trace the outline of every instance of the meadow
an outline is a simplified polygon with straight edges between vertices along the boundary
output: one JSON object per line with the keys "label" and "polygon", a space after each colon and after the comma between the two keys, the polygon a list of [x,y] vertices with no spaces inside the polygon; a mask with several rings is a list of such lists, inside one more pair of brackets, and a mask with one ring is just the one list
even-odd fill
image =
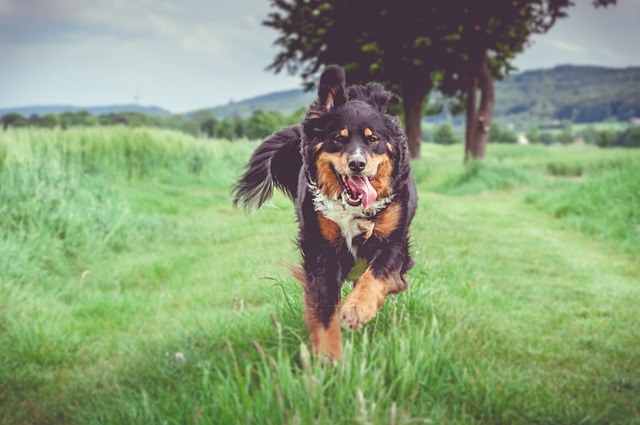
{"label": "meadow", "polygon": [[461,146],[424,145],[422,158],[412,163],[421,201],[411,232],[415,268],[409,274],[410,290],[386,301],[381,313],[360,332],[344,333],[345,359],[332,367],[309,353],[301,306],[301,289],[285,268],[300,261],[294,242],[298,230],[290,201],[277,194],[271,207],[248,216],[231,208],[230,189],[257,143],[199,139],[170,130],[121,128],[25,129],[0,132],[0,422],[4,424],[419,424],[640,424],[640,150],[568,146],[489,145],[486,161],[463,166]]}

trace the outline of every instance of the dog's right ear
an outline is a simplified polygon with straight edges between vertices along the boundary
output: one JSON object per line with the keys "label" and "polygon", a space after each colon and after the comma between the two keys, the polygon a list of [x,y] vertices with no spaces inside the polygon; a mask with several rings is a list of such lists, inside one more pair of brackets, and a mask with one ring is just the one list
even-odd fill
{"label": "dog's right ear", "polygon": [[311,106],[307,114],[307,118],[318,118],[324,115],[332,109],[346,103],[347,102],[345,74],[344,70],[339,65],[331,65],[322,73],[318,87],[318,98]]}

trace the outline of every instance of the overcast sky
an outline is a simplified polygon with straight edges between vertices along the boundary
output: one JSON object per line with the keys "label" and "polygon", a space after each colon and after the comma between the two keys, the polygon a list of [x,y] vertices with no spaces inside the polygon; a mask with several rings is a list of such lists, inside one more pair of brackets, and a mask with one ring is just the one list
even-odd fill
{"label": "overcast sky", "polygon": [[[265,70],[278,50],[273,45],[277,32],[260,24],[271,10],[268,0],[25,0],[0,0],[0,108],[34,105],[65,104],[84,106],[131,103],[160,106],[173,112],[183,112],[227,103],[275,91],[300,87],[300,79],[294,76],[277,75]],[[560,64],[584,64],[616,67],[640,66],[640,0],[618,0],[618,6],[594,10],[590,0],[575,0],[577,6],[547,34],[534,38],[534,44],[518,57],[514,64],[521,70],[551,67]]]}

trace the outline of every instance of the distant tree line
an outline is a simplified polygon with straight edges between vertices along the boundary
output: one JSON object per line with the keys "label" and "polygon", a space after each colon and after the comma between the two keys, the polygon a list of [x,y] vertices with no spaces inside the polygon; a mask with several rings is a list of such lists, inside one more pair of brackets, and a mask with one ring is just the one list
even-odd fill
{"label": "distant tree line", "polygon": [[272,111],[267,112],[259,110],[253,111],[250,117],[243,119],[239,117],[218,119],[210,111],[202,111],[195,113],[193,118],[199,123],[201,131],[209,138],[217,138],[230,140],[245,139],[263,139],[276,131],[289,126],[297,124],[304,118],[305,108],[302,108],[289,115],[284,115],[278,112]]}
{"label": "distant tree line", "polygon": [[[560,130],[556,131],[542,130],[532,126],[526,133],[522,134],[529,144],[539,144],[544,145],[581,143],[598,146],[603,148],[622,147],[640,148],[640,126],[630,126],[624,130],[603,129],[599,130],[594,127],[588,127],[574,132],[570,122],[565,122]],[[446,122],[433,129],[423,129],[422,134],[423,140],[437,144],[448,145],[462,143],[464,135],[456,132],[450,123]],[[488,143],[515,144],[519,142],[519,134],[509,129],[500,127],[498,123],[492,122],[488,137]]]}
{"label": "distant tree line", "polygon": [[150,115],[139,112],[123,112],[100,115],[93,115],[87,111],[67,112],[59,114],[51,113],[40,115],[34,114],[26,118],[21,113],[9,113],[1,116],[0,120],[3,130],[10,128],[58,128],[65,129],[73,127],[115,126],[120,125],[135,127],[157,127],[178,130],[196,136],[202,135],[211,138],[216,138],[229,140],[248,139],[263,139],[281,128],[299,123],[304,115],[304,109],[300,109],[289,115],[284,115],[278,112],[266,112],[259,110],[254,111],[248,118],[234,117],[217,118],[211,111],[204,110],[196,112],[190,115],[174,115],[168,116]]}
{"label": "distant tree line", "polygon": [[[255,140],[264,139],[277,130],[300,122],[304,116],[305,109],[302,108],[287,116],[277,112],[254,111],[248,118],[235,117],[217,118],[211,111],[203,110],[187,115],[158,116],[137,112],[125,112],[95,115],[85,111],[32,115],[27,118],[18,113],[9,113],[0,117],[0,121],[3,129],[28,127],[37,128],[59,128],[107,126],[156,127],[178,130],[196,136],[234,141],[244,139]],[[577,141],[601,147],[640,147],[640,126],[629,126],[624,132],[609,129],[601,130],[591,127],[578,131],[573,131],[570,121],[565,121],[560,130],[552,131],[531,127],[524,135],[529,144],[570,144]],[[451,123],[444,123],[433,129],[422,129],[422,141],[445,145],[462,143],[464,136],[455,130]],[[492,122],[488,135],[488,143],[518,144],[518,132],[502,127],[496,122]]]}

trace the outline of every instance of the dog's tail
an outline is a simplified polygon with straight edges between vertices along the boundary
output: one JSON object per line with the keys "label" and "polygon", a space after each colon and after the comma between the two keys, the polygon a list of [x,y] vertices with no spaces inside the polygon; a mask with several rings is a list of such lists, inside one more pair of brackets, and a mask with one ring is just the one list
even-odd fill
{"label": "dog's tail", "polygon": [[232,189],[234,205],[243,207],[247,211],[251,212],[259,208],[272,197],[274,186],[281,190],[284,194],[295,201],[297,191],[299,174],[302,167],[302,160],[300,148],[302,141],[302,128],[298,124],[276,132],[260,144],[249,161],[245,173]]}

